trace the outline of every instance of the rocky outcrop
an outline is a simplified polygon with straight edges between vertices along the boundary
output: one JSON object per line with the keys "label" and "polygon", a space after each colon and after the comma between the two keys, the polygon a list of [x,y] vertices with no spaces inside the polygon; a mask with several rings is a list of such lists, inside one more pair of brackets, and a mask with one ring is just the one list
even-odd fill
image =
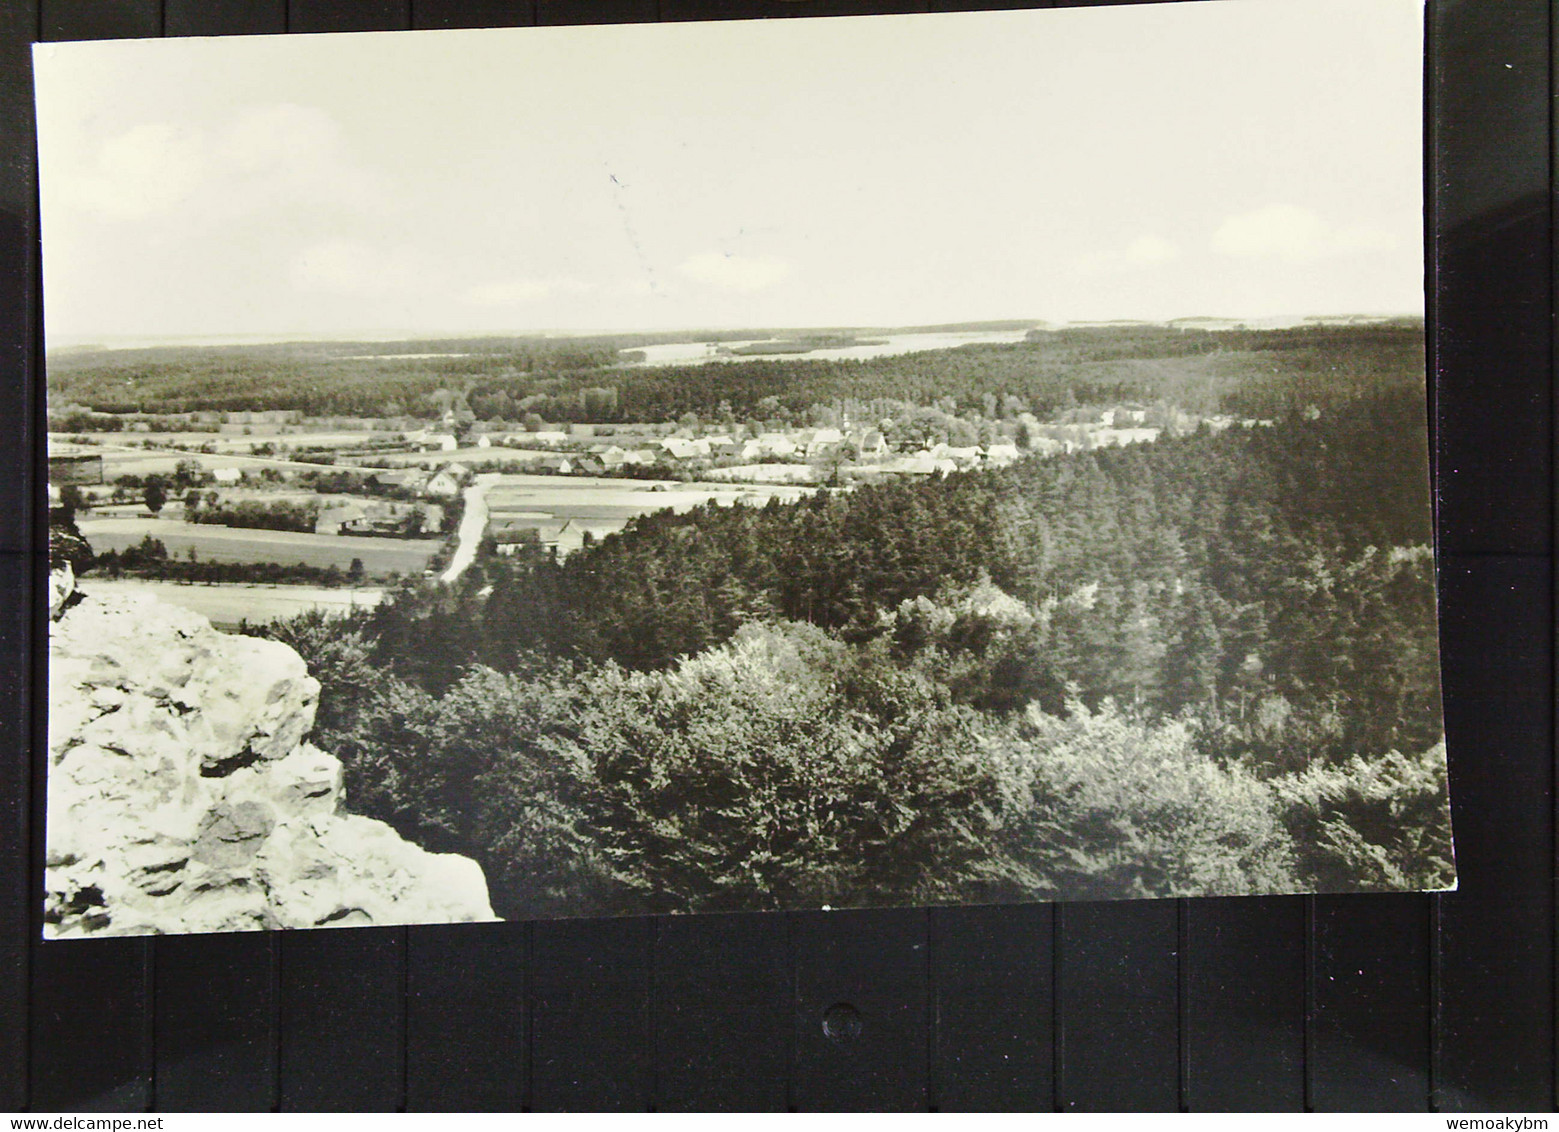
{"label": "rocky outcrop", "polygon": [[51,620],[58,618],[62,612],[66,603],[75,592],[75,575],[73,567],[68,560],[61,565],[50,570],[48,585],[49,601],[49,616]]}
{"label": "rocky outcrop", "polygon": [[493,920],[482,869],[466,857],[425,852],[379,821],[342,813],[342,769],[337,759],[304,742],[313,722],[319,687],[295,652],[279,642],[218,633],[204,618],[143,595],[93,596],[87,585],[51,626],[50,696],[45,933],[54,937]]}

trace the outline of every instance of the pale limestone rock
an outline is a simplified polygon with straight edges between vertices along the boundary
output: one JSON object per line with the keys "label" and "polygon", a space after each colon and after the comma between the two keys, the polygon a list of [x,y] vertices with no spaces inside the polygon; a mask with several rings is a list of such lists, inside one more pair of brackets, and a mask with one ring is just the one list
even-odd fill
{"label": "pale limestone rock", "polygon": [[277,642],[219,633],[203,618],[140,594],[93,598],[88,584],[81,600],[52,625],[45,932],[52,937],[493,920],[481,868],[464,857],[427,853],[378,821],[336,812],[343,793],[340,761],[303,741],[313,722],[319,687],[295,652]]}
{"label": "pale limestone rock", "polygon": [[74,569],[69,561],[65,560],[52,567],[49,576],[49,615],[51,620],[58,617],[65,603],[73,594],[75,587]]}

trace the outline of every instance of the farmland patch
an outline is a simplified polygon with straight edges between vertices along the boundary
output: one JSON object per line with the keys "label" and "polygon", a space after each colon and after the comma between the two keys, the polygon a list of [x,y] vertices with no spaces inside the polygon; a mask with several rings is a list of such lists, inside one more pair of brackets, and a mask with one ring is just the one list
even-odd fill
{"label": "farmland patch", "polygon": [[82,519],[78,528],[95,551],[125,550],[150,535],[163,543],[171,557],[184,557],[191,548],[204,560],[222,562],[271,562],[348,569],[353,559],[360,558],[368,574],[421,572],[442,544],[438,539],[408,540],[218,527],[198,527],[171,520],[135,518]]}

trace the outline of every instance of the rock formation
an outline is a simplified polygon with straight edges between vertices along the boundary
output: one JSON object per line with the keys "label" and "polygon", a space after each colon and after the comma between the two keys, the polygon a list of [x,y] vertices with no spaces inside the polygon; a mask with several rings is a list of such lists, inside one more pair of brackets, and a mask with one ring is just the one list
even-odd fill
{"label": "rock formation", "polygon": [[58,937],[493,920],[482,869],[466,857],[425,852],[377,820],[341,813],[342,775],[338,760],[306,743],[320,689],[295,651],[277,642],[216,632],[204,618],[143,595],[93,596],[86,585],[51,626],[45,934]]}

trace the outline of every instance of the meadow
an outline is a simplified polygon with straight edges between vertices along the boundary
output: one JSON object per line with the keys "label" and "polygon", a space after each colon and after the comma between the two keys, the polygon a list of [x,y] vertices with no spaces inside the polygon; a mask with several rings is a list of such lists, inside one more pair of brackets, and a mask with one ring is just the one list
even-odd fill
{"label": "meadow", "polygon": [[394,571],[402,574],[421,573],[442,544],[440,539],[400,539],[320,535],[281,531],[195,526],[174,520],[132,517],[82,518],[77,526],[95,552],[122,551],[139,543],[148,535],[162,542],[171,557],[185,557],[192,548],[197,556],[206,561],[252,563],[277,562],[347,570],[354,559],[360,559],[370,576]]}
{"label": "meadow", "polygon": [[487,507],[496,519],[515,514],[532,515],[543,512],[560,521],[579,520],[588,528],[613,522],[620,526],[632,518],[667,509],[681,514],[707,503],[763,505],[772,497],[789,503],[807,494],[807,490],[788,487],[628,480],[608,478],[505,474],[487,489]]}
{"label": "meadow", "polygon": [[377,605],[385,592],[380,588],[336,589],[296,585],[194,584],[127,578],[113,579],[94,576],[82,583],[82,589],[89,594],[148,593],[170,604],[205,616],[220,628],[262,624],[317,609],[343,614]]}

